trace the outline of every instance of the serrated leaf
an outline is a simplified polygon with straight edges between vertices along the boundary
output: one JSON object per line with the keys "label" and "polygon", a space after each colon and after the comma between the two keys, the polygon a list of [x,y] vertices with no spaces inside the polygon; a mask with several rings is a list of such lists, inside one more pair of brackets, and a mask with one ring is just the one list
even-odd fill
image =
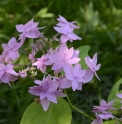
{"label": "serrated leaf", "polygon": [[58,104],[51,103],[47,111],[45,112],[42,107],[42,106],[37,104],[37,103],[34,102],[29,105],[25,111],[20,124],[71,124],[71,117],[72,119],[71,110],[69,105],[63,98],[59,98],[58,100]]}
{"label": "serrated leaf", "polygon": [[116,94],[120,93],[119,88],[122,83],[122,78],[118,80],[113,86],[108,97],[108,101],[110,101],[114,99],[116,99],[115,102],[114,107],[119,108],[121,108],[121,99],[116,96]]}
{"label": "serrated leaf", "polygon": [[90,48],[90,46],[86,45],[87,46],[82,46],[77,49],[80,51],[79,58],[81,58],[81,61],[79,62],[81,65],[83,69],[87,69],[88,68],[85,62],[85,57],[88,56],[88,52]]}

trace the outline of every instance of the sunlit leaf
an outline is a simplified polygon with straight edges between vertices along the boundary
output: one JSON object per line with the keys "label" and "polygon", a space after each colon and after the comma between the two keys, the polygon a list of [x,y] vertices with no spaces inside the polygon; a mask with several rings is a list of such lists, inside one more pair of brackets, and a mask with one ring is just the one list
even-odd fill
{"label": "sunlit leaf", "polygon": [[37,104],[38,103],[33,102],[33,103],[29,105],[25,111],[20,124],[71,124],[71,117],[72,119],[71,110],[69,105],[63,98],[59,98],[58,100],[58,104],[51,103],[50,106],[46,112],[43,110],[42,106]]}
{"label": "sunlit leaf", "polygon": [[35,16],[35,17],[46,18],[54,17],[54,14],[52,13],[48,13],[48,8],[46,7],[44,8],[42,8]]}

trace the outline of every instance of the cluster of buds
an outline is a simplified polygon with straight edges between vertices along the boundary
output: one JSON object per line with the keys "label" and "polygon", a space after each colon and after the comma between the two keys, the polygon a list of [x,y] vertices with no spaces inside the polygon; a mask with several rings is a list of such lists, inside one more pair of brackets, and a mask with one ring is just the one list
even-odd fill
{"label": "cluster of buds", "polygon": [[[34,22],[34,19],[30,20],[29,22],[24,25],[22,24],[16,25],[16,28],[19,33],[19,37],[17,41],[15,37],[14,37],[9,40],[8,44],[3,43],[1,45],[3,49],[3,51],[1,55],[0,56],[0,83],[6,83],[10,85],[11,86],[10,82],[13,81],[17,80],[18,76],[23,77],[28,77],[26,76],[34,77],[34,81],[37,85],[29,88],[28,92],[36,96],[40,96],[38,101],[42,106],[45,112],[48,109],[50,102],[57,103],[57,97],[65,97],[66,95],[63,91],[63,90],[71,87],[73,91],[78,90],[82,90],[82,85],[85,84],[89,82],[93,79],[94,75],[96,76],[99,81],[100,79],[96,72],[100,69],[101,64],[97,64],[97,53],[94,54],[93,59],[88,56],[84,58],[79,58],[79,50],[75,50],[74,47],[68,48],[67,43],[68,41],[72,42],[75,40],[82,40],[82,38],[81,38],[74,33],[74,29],[79,28],[79,27],[75,25],[75,22],[68,22],[64,17],[60,16],[59,16],[58,20],[58,24],[53,28],[57,31],[57,34],[51,39],[49,39],[42,34],[39,30],[45,28],[45,27],[38,28],[38,22]],[[17,65],[13,63],[19,56],[19,50],[20,48],[24,43],[27,37],[28,38],[32,39],[32,41],[29,46],[31,47],[31,51],[29,52],[28,59],[30,60],[29,64],[26,64],[27,68],[20,71],[18,73],[14,71],[14,66],[16,66]],[[86,65],[89,67],[86,69],[82,69],[81,65],[79,63],[81,59],[85,59]],[[36,79],[35,76],[37,75],[37,71],[44,74],[44,76],[42,80],[40,79]],[[54,72],[54,76],[48,73],[47,66],[51,67],[49,68]],[[54,41],[58,41],[59,45],[55,48],[52,47]],[[94,107],[94,112],[100,112],[101,107]],[[40,57],[38,58],[35,57],[37,53],[38,52],[42,52]],[[100,115],[96,117],[98,118],[99,117],[100,119]],[[60,35],[60,38],[58,38],[58,35]],[[102,111],[105,115],[106,113]],[[110,117],[113,118],[113,116]]]}

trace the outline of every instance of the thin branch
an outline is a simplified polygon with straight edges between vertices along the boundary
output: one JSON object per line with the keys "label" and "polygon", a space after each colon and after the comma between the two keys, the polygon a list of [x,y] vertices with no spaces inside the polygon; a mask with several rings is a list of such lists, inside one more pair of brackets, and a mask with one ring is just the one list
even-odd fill
{"label": "thin branch", "polygon": [[64,90],[64,91],[67,96],[68,97],[66,97],[71,107],[81,114],[87,117],[92,120],[94,120],[94,118],[93,118],[84,112],[75,107],[71,102],[67,94],[66,90]]}

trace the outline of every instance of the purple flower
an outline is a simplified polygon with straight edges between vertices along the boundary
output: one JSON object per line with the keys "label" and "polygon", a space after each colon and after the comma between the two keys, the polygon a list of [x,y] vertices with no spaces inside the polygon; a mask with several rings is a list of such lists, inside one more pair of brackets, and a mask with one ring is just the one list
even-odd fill
{"label": "purple flower", "polygon": [[[37,27],[39,23],[37,22],[32,21],[35,19],[33,19],[31,20],[24,25],[22,24],[16,25],[16,27],[17,31],[21,33],[19,39],[19,41],[20,39],[22,44],[23,44],[26,37],[29,38],[36,38],[43,37],[43,35],[39,32],[39,28]],[[40,29],[42,29],[41,27]]]}
{"label": "purple flower", "polygon": [[83,39],[81,38],[75,34],[74,35],[73,28],[72,28],[67,24],[65,24],[60,27],[56,27],[55,25],[54,29],[59,33],[62,34],[60,39],[62,43],[64,43],[68,41],[69,40],[71,42],[73,42],[73,40],[79,40]]}
{"label": "purple flower", "polygon": [[4,44],[1,44],[4,50],[2,54],[2,56],[5,60],[5,62],[8,62],[12,60],[16,60],[19,56],[19,54],[18,50],[21,46],[21,45],[19,42],[18,44],[15,38],[16,37],[14,37],[10,39],[8,43],[9,44],[2,43]]}
{"label": "purple flower", "polygon": [[68,41],[69,40],[71,42],[73,42],[73,40],[79,40],[83,39],[81,38],[75,34],[74,34],[73,30],[76,28],[80,28],[77,26],[73,24],[76,22],[69,22],[63,17],[59,15],[59,18],[57,19],[59,22],[55,27],[54,25],[54,29],[59,33],[62,34],[60,39],[62,43],[64,43]]}
{"label": "purple flower", "polygon": [[101,65],[102,64],[98,64],[97,66],[97,53],[93,56],[92,60],[89,56],[85,57],[85,61],[90,70],[91,70],[95,73],[96,77],[100,80],[96,73],[97,69],[98,71],[99,69]]}
{"label": "purple flower", "polygon": [[111,118],[112,119],[114,119],[115,118],[110,111],[111,110],[115,110],[117,109],[113,107],[114,101],[116,100],[113,100],[107,103],[105,100],[103,100],[100,102],[100,106],[93,106],[93,112],[94,112],[97,119],[96,119],[90,124],[102,124],[103,120],[102,122],[102,119],[107,120]]}
{"label": "purple flower", "polygon": [[57,90],[59,86],[59,84],[56,80],[52,80],[50,76],[46,77],[48,78],[43,79],[43,81],[37,80],[33,81],[39,85],[39,86],[30,87],[28,91],[30,93],[36,96],[39,96],[40,98],[40,102],[45,112],[46,110],[47,112],[48,106],[49,108],[50,101],[54,103],[57,103],[57,97],[65,97],[66,95],[61,91]]}
{"label": "purple flower", "polygon": [[77,90],[75,89],[82,90],[82,84],[84,80],[83,77],[85,76],[86,70],[82,70],[80,64],[77,63],[74,67],[74,68],[71,66],[67,66],[64,70],[66,74],[65,73],[66,78],[72,82],[72,87],[73,91]]}
{"label": "purple flower", "polygon": [[17,80],[17,76],[20,75],[14,71],[13,68],[14,66],[10,64],[4,65],[5,64],[0,64],[0,80],[4,83],[8,83],[9,86],[11,86],[10,81],[14,81]]}
{"label": "purple flower", "polygon": [[78,58],[76,53],[73,47],[69,49],[67,47],[65,43],[63,43],[63,45],[62,43],[58,51],[56,48],[56,51],[51,53],[49,56],[50,62],[51,60],[53,64],[54,63],[52,67],[52,70],[61,70],[65,68],[66,66],[70,66],[69,65],[78,63],[80,60],[80,58]]}
{"label": "purple flower", "polygon": [[60,15],[59,14],[59,18],[57,20],[60,22],[56,25],[59,26],[65,26],[65,24],[69,25],[71,28],[75,29],[76,28],[80,28],[77,26],[73,24],[76,22],[68,22],[65,18]]}
{"label": "purple flower", "polygon": [[115,101],[116,100],[113,100],[107,103],[105,100],[103,100],[100,102],[100,106],[93,106],[94,108],[92,109],[99,111],[99,112],[109,110],[116,110],[113,106],[113,105]]}
{"label": "purple flower", "polygon": [[44,73],[46,70],[46,65],[49,65],[54,64],[52,62],[48,60],[48,54],[44,55],[41,56],[43,57],[36,59],[39,60],[32,64],[35,66],[37,66],[38,70],[39,69]]}

